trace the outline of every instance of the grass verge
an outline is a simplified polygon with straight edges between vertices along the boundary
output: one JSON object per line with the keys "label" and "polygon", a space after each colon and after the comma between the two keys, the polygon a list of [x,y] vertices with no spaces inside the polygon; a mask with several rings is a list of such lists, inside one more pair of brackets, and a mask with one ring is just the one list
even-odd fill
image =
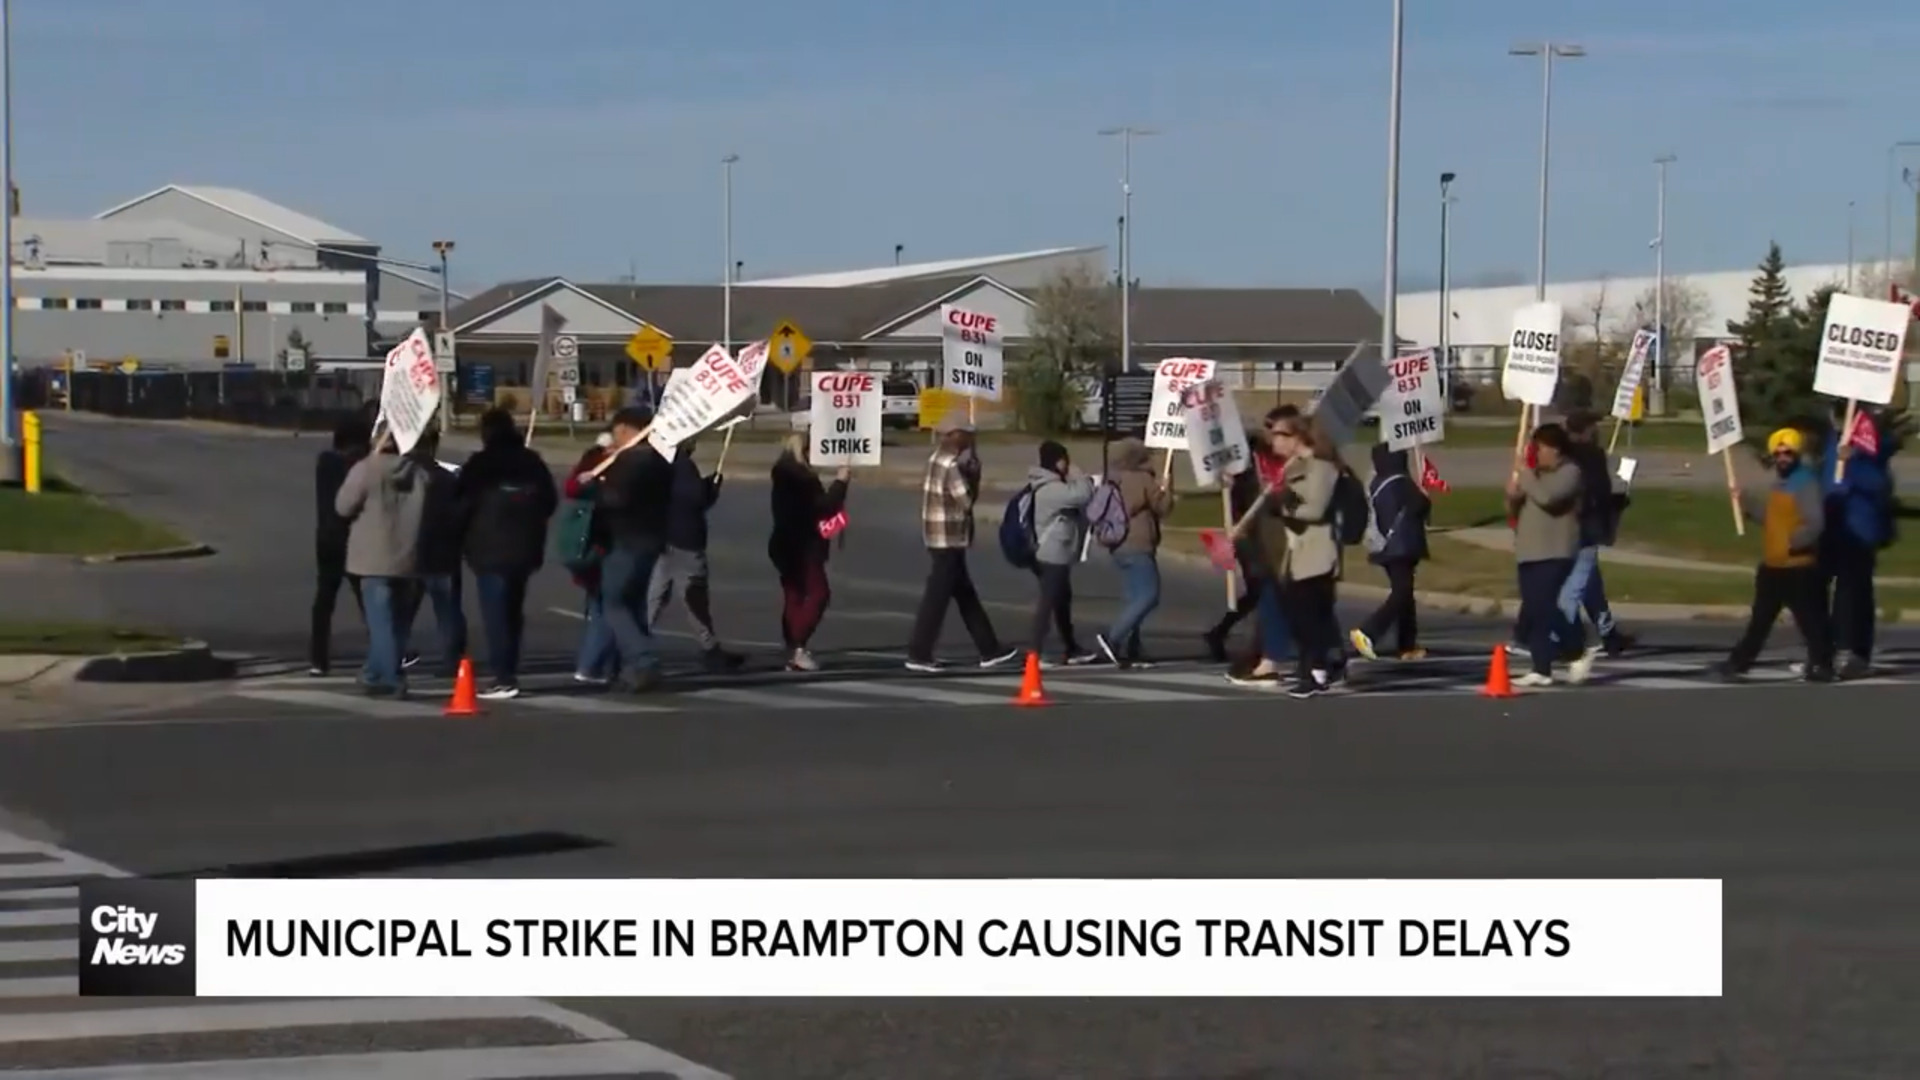
{"label": "grass verge", "polygon": [[161,525],[132,516],[89,495],[68,484],[51,478],[40,494],[30,494],[19,488],[0,488],[0,552],[92,556],[156,550],[183,546],[188,542]]}
{"label": "grass verge", "polygon": [[0,655],[42,654],[79,656],[145,652],[176,648],[182,643],[179,638],[152,632],[85,623],[28,623],[0,622]]}

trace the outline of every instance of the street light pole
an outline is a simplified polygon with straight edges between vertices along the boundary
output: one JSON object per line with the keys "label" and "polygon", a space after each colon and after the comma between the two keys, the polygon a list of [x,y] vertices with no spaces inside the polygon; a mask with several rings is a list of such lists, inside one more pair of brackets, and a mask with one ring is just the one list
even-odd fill
{"label": "street light pole", "polygon": [[1440,255],[1438,344],[1442,371],[1451,372],[1450,327],[1451,317],[1450,300],[1450,208],[1455,200],[1450,194],[1450,189],[1457,176],[1452,172],[1443,172],[1440,177]]}
{"label": "street light pole", "polygon": [[1655,323],[1652,356],[1653,378],[1649,380],[1648,406],[1654,415],[1663,415],[1665,410],[1664,387],[1668,374],[1665,362],[1665,340],[1666,326],[1664,320],[1665,281],[1664,262],[1667,167],[1678,159],[1674,154],[1664,154],[1654,159],[1657,172],[1656,235],[1651,245],[1655,251]]}
{"label": "street light pole", "polygon": [[442,332],[449,330],[450,295],[448,262],[450,254],[455,248],[455,242],[450,240],[437,240],[431,244],[439,258],[440,296],[439,328]]}
{"label": "street light pole", "polygon": [[1893,281],[1894,183],[1896,157],[1902,149],[1920,148],[1920,140],[1901,140],[1890,144],[1886,152],[1886,162],[1883,180],[1885,185],[1884,204],[1884,225],[1883,270],[1889,283]]}
{"label": "street light pole", "polygon": [[1120,243],[1121,286],[1121,370],[1131,371],[1131,304],[1132,298],[1131,245],[1131,145],[1134,138],[1159,134],[1155,129],[1127,125],[1102,130],[1097,134],[1108,137],[1120,137],[1123,148],[1123,163],[1122,188],[1123,200]]}
{"label": "street light pole", "polygon": [[[0,481],[14,483],[22,480],[21,443],[14,398],[15,359],[14,352],[14,283],[12,263],[14,179],[12,169],[10,0],[0,0],[0,182],[5,185],[7,204],[0,216]],[[70,364],[66,389],[70,401],[73,390]]]}
{"label": "street light pole", "polygon": [[1847,206],[1847,268],[1846,293],[1853,294],[1855,283],[1856,250],[1855,245],[1855,212],[1856,204],[1854,200],[1849,200]]}
{"label": "street light pole", "polygon": [[1509,49],[1509,56],[1541,57],[1543,84],[1536,265],[1536,302],[1545,300],[1547,268],[1553,72],[1554,60],[1579,58],[1586,56],[1586,50],[1580,45],[1544,41],[1517,45]]}
{"label": "street light pole", "polygon": [[1404,0],[1393,0],[1392,4],[1386,198],[1385,251],[1381,354],[1382,364],[1391,364],[1397,351],[1398,233],[1401,123],[1402,109],[1402,67]]}
{"label": "street light pole", "polygon": [[733,166],[740,160],[739,155],[730,153],[723,158],[723,235],[724,257],[723,312],[723,346],[730,354],[732,350],[732,294],[735,275],[735,262],[733,257],[732,220],[733,199],[732,194]]}

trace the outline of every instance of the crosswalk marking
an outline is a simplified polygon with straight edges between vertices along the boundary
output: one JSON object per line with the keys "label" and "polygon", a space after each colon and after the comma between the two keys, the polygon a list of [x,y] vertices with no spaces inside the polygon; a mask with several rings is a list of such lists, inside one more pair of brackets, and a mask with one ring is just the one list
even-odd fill
{"label": "crosswalk marking", "polygon": [[[926,702],[959,706],[1001,705],[1009,699],[1004,695],[988,695],[948,689],[934,684],[934,680],[928,680],[924,683],[909,686],[880,682],[846,682],[814,685],[806,688],[820,693],[845,693],[877,697],[909,702]],[[968,680],[968,685],[975,685],[979,680]]]}
{"label": "crosswalk marking", "polygon": [[78,959],[78,940],[69,938],[52,940],[0,941],[0,964],[38,962],[47,962]]}
{"label": "crosswalk marking", "polygon": [[20,1000],[78,996],[79,991],[77,975],[13,978],[0,978],[0,999]]}
{"label": "crosswalk marking", "polygon": [[371,697],[355,692],[332,692],[321,690],[277,689],[259,690],[245,689],[236,692],[234,696],[267,703],[301,705],[342,710],[380,719],[408,719],[434,715],[438,711],[425,704]]}
{"label": "crosswalk marking", "polygon": [[[1078,695],[1098,699],[1142,703],[1160,703],[1193,702],[1216,700],[1210,696],[1155,688],[1149,685],[1109,685],[1095,680],[1058,680],[1048,691],[1062,697]],[[1020,688],[1021,678],[1002,676],[975,680],[978,685],[1002,686],[1014,691]],[[1225,685],[1223,680],[1218,680],[1218,685]]]}
{"label": "crosswalk marking", "polygon": [[0,890],[0,904],[9,903],[27,903],[73,899],[78,899],[78,886],[54,886],[46,887],[4,890]]}
{"label": "crosswalk marking", "polygon": [[0,928],[13,927],[45,927],[78,925],[76,908],[45,908],[24,910],[0,910]]}
{"label": "crosswalk marking", "polygon": [[710,688],[686,693],[684,697],[776,710],[799,708],[812,709],[844,708],[849,703],[827,701],[794,694],[789,691],[777,693],[731,688]]}
{"label": "crosswalk marking", "polygon": [[110,1066],[22,1072],[7,1075],[46,1080],[509,1080],[513,1078],[606,1078],[616,1076],[662,1076],[677,1080],[724,1079],[721,1074],[684,1062],[677,1070],[664,1067],[681,1060],[640,1042],[623,1041],[551,1046],[413,1051],[283,1058],[248,1059],[156,1065]]}
{"label": "crosswalk marking", "polygon": [[592,714],[654,712],[668,711],[659,706],[610,696],[574,694],[529,694],[515,700],[530,707],[555,711]]}

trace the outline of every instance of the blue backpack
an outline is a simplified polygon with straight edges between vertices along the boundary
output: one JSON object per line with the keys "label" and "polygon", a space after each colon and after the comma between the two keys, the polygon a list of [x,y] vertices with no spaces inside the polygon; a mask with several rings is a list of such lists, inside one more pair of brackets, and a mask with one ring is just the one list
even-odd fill
{"label": "blue backpack", "polygon": [[1028,485],[1015,494],[1009,502],[1002,517],[999,530],[999,540],[1002,551],[1009,563],[1018,569],[1028,570],[1037,565],[1037,553],[1038,539],[1033,518],[1033,487]]}

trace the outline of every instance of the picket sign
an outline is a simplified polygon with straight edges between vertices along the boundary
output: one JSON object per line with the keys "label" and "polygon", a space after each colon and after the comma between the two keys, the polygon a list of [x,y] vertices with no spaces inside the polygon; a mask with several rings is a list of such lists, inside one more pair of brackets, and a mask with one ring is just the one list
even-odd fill
{"label": "picket sign", "polygon": [[664,457],[672,458],[676,445],[701,433],[757,398],[768,355],[767,343],[758,341],[743,348],[738,357],[731,356],[723,346],[713,345],[690,369],[679,393],[670,393],[649,427],[647,440]]}
{"label": "picket sign", "polygon": [[[1912,310],[1905,304],[1835,293],[1830,300],[1814,382],[1814,392],[1847,400],[1841,433],[1852,432],[1860,401],[1885,406],[1891,402],[1903,353]],[[1836,452],[1834,464],[1834,482],[1843,481],[1846,458]]]}
{"label": "picket sign", "polygon": [[1173,452],[1188,448],[1182,394],[1186,387],[1214,378],[1217,362],[1206,359],[1179,357],[1162,360],[1155,368],[1145,443],[1148,448],[1164,451],[1161,474],[1163,485],[1170,481]]}
{"label": "picket sign", "polygon": [[817,371],[811,372],[811,393],[808,462],[817,466],[878,466],[882,459],[882,379],[878,373],[867,371]]}
{"label": "picket sign", "polygon": [[1744,441],[1744,436],[1730,351],[1724,344],[1709,350],[1700,357],[1695,378],[1702,394],[1702,412],[1707,434],[1707,452],[1720,455],[1724,464],[1731,506],[1737,534],[1744,536],[1745,516],[1740,504],[1736,474],[1731,452]]}
{"label": "picket sign", "polygon": [[975,403],[978,398],[999,403],[1004,376],[1003,328],[998,316],[947,304],[941,306],[942,360],[944,386],[951,393],[964,395],[967,399],[969,425],[975,421]]}
{"label": "picket sign", "polygon": [[[402,453],[410,453],[424,433],[441,401],[440,377],[434,362],[432,349],[424,331],[417,329],[387,354],[380,397],[380,405],[375,425],[376,431],[383,426],[392,435],[396,448]],[[380,441],[376,433],[375,446]]]}
{"label": "picket sign", "polygon": [[1517,476],[1532,426],[1530,419],[1538,417],[1537,408],[1552,406],[1560,375],[1564,312],[1560,304],[1550,302],[1539,302],[1516,310],[1506,361],[1502,373],[1502,391],[1505,398],[1522,402],[1514,453],[1514,471]]}
{"label": "picket sign", "polygon": [[1626,363],[1617,386],[1611,411],[1614,423],[1607,450],[1609,456],[1613,454],[1622,429],[1634,419],[1634,407],[1641,388],[1654,340],[1654,333],[1643,329],[1635,332]]}
{"label": "picket sign", "polygon": [[[1224,526],[1232,528],[1230,485],[1232,478],[1252,467],[1252,457],[1245,430],[1232,393],[1215,378],[1188,385],[1181,393],[1182,411],[1190,460],[1198,487],[1219,485]],[[1229,572],[1226,581],[1227,604],[1230,608],[1237,598],[1234,573]]]}

